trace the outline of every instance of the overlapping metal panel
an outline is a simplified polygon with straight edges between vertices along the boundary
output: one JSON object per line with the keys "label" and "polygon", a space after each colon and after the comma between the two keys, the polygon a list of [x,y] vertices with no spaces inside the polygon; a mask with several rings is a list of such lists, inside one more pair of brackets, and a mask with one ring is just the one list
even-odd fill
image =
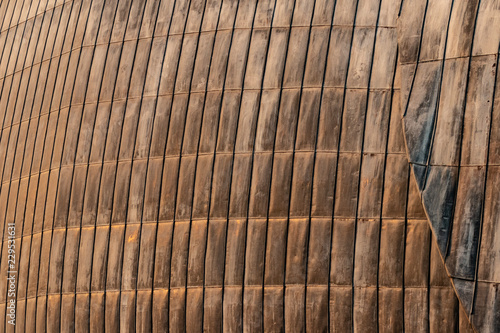
{"label": "overlapping metal panel", "polygon": [[[478,309],[478,327],[485,332],[500,327],[489,307],[461,308],[440,254],[441,240],[434,241],[427,215],[435,229],[428,202],[420,203],[421,176],[411,157],[421,146],[406,152],[405,143],[412,134],[408,121],[416,86],[438,95],[430,83],[443,81],[440,76],[427,75],[420,83],[421,67],[446,68],[437,49],[428,48],[430,62],[424,59],[423,17],[435,15],[433,31],[438,31],[442,19],[455,15],[448,2],[422,1],[377,0],[97,0],[55,1],[5,0],[0,3],[0,179],[0,229],[4,239],[0,252],[0,315],[3,331],[109,331],[206,331],[411,332],[471,332],[468,315]],[[474,6],[479,22],[496,20],[483,17],[496,2],[484,1]],[[9,255],[9,227],[15,227],[15,263],[10,268]],[[488,209],[493,212],[495,200],[494,188],[487,187]],[[467,68],[467,62],[481,67],[483,62],[464,58],[464,73],[480,73]],[[411,91],[412,73],[407,64],[421,62]],[[9,324],[11,299],[15,299],[16,326]],[[495,306],[495,291],[487,290],[484,300]],[[485,24],[476,25],[487,35],[498,32]],[[494,232],[482,232],[493,237],[484,253],[495,249]],[[15,277],[15,297],[9,296],[11,274]],[[485,61],[498,61],[497,49]],[[494,165],[481,173],[494,176]],[[485,42],[479,54],[489,52]]]}

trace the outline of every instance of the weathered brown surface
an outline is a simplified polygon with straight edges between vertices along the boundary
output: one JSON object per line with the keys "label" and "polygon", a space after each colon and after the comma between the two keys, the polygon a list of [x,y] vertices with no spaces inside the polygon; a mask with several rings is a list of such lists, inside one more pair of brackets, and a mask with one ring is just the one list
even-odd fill
{"label": "weathered brown surface", "polygon": [[415,174],[425,208],[448,272],[461,302],[476,328],[480,331],[491,332],[500,330],[500,296],[498,289],[500,281],[498,256],[500,256],[499,231],[500,222],[497,172],[499,155],[499,96],[498,53],[500,45],[500,4],[496,1],[428,1],[426,10],[420,10],[426,5],[426,1],[416,1],[403,7],[398,32],[402,55],[401,59],[405,133],[409,159]]}
{"label": "weathered brown surface", "polygon": [[[0,254],[0,315],[6,324],[7,224],[16,223],[17,326],[0,326],[3,331],[222,331],[308,331],[467,332],[472,329],[454,293],[430,229],[406,155],[402,122],[401,92],[407,93],[407,67],[400,64],[396,23],[401,1],[350,0],[280,1],[167,0],[36,2],[13,0],[0,3],[0,118],[2,122],[0,138],[0,225],[4,240]],[[477,293],[490,300],[490,286],[478,283]]]}

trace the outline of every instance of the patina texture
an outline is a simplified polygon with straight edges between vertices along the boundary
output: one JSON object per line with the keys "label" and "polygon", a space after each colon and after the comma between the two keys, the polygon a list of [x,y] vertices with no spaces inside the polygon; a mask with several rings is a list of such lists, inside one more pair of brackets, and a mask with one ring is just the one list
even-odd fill
{"label": "patina texture", "polygon": [[[473,326],[483,333],[499,330],[497,286],[498,219],[497,168],[500,143],[498,124],[498,93],[495,88],[498,59],[498,18],[495,0],[469,3],[446,1],[350,0],[8,0],[0,2],[0,231],[4,237],[0,255],[0,330],[11,332],[135,331],[320,332],[473,332]],[[8,271],[16,271],[16,327],[8,324]],[[7,249],[10,225],[15,225],[16,257],[14,270],[9,267]],[[461,260],[481,248],[479,264],[464,268]],[[456,278],[474,285],[471,297],[458,286]],[[478,228],[470,244],[461,230]],[[465,37],[445,43],[462,29]],[[487,41],[475,42],[474,31],[482,34]],[[433,162],[428,146],[441,162]],[[442,60],[445,49],[453,60]],[[440,120],[450,132],[440,131]],[[451,149],[456,140],[460,154]]]}
{"label": "patina texture", "polygon": [[448,272],[458,296],[474,325],[481,332],[494,332],[500,330],[500,295],[498,291],[500,280],[500,197],[499,193],[500,177],[500,102],[498,66],[498,53],[500,45],[500,3],[496,1],[414,1],[403,6],[398,32],[400,45],[405,135],[408,151],[408,157],[413,169],[427,214]]}

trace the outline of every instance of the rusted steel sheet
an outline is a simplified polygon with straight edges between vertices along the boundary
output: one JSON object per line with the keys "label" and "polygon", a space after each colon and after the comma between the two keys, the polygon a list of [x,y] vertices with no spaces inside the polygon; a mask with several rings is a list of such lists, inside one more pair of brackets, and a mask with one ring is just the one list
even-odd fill
{"label": "rusted steel sheet", "polygon": [[[402,81],[404,113],[404,128],[409,160],[415,173],[425,208],[448,272],[460,301],[478,331],[491,332],[500,330],[500,298],[497,291],[500,280],[497,258],[499,253],[497,230],[500,222],[498,211],[498,185],[497,176],[499,111],[498,74],[498,62],[500,42],[499,16],[500,8],[497,1],[472,1],[464,2],[442,1],[417,1],[403,7],[398,34],[401,50]],[[426,11],[419,9],[427,5]]]}
{"label": "rusted steel sheet", "polygon": [[[454,56],[455,62],[440,63],[444,49],[432,46],[445,41],[439,30],[448,19],[450,2],[418,1],[377,0],[120,0],[31,1],[7,0],[0,3],[0,226],[3,241],[0,253],[0,328],[4,331],[131,331],[324,332],[473,331],[469,321],[471,308],[462,309],[443,263],[442,233],[437,232],[434,216],[446,216],[447,205],[425,199],[432,195],[422,190],[422,172],[413,159],[423,157],[422,141],[411,139],[409,122],[417,111],[416,132],[424,134],[432,115],[430,100],[445,92],[432,87],[445,81],[454,95],[441,98],[451,116],[462,109],[455,103],[467,100],[465,133],[455,140],[464,153],[459,159],[445,150],[435,157],[449,162],[427,182],[447,180],[458,189],[456,223],[466,229],[472,226],[468,217],[478,209],[468,204],[470,196],[482,195],[487,219],[482,224],[481,253],[495,253],[495,212],[497,173],[494,165],[458,172],[458,167],[488,156],[491,164],[498,159],[497,141],[490,139],[490,155],[481,145],[485,139],[479,115],[484,110],[480,94],[494,93],[488,80],[497,76],[486,66],[498,56],[484,40],[474,44],[481,57]],[[494,316],[496,263],[480,255],[476,282],[473,323],[484,332],[500,327]],[[481,2],[475,30],[489,36],[497,33],[489,15],[491,3]],[[452,87],[459,84],[469,65],[476,69],[466,79],[477,84],[478,94]],[[424,14],[434,15],[432,35],[421,34]],[[446,48],[458,54],[465,42],[459,38]],[[9,262],[9,241],[15,240],[15,263]],[[456,193],[441,185],[443,201]],[[492,125],[498,117],[495,112],[485,118]],[[10,325],[14,300],[16,326]],[[450,236],[461,228],[441,230]],[[451,247],[450,256],[463,250]],[[422,105],[414,106],[418,92]],[[453,129],[454,124],[443,123],[443,128]],[[408,83],[415,72],[415,85]],[[442,142],[452,148],[455,141]],[[469,275],[471,268],[459,266]]]}

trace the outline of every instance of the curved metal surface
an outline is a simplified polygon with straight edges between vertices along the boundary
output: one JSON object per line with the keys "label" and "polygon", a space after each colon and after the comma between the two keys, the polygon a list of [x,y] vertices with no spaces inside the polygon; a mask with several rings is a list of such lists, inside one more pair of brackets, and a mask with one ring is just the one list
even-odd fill
{"label": "curved metal surface", "polygon": [[405,108],[404,126],[408,156],[418,183],[424,206],[450,277],[461,302],[470,315],[473,324],[481,332],[495,332],[500,330],[500,295],[498,291],[500,280],[500,234],[499,187],[500,103],[498,65],[500,42],[500,3],[495,1],[415,1],[405,5],[401,14],[398,34],[400,39],[403,97]]}
{"label": "curved metal surface", "polygon": [[[0,315],[4,331],[243,331],[356,331],[467,332],[472,330],[451,286],[420,201],[418,187],[410,175],[401,120],[401,92],[406,93],[405,66],[398,66],[398,38],[396,23],[400,0],[320,0],[312,1],[276,0],[142,0],[28,1],[12,0],[0,2],[0,179],[0,229],[4,237],[0,253]],[[16,258],[13,269],[9,266],[8,247],[10,227],[15,226]],[[11,298],[16,302],[16,327],[8,324]],[[9,296],[8,271],[15,271],[15,297]]]}

